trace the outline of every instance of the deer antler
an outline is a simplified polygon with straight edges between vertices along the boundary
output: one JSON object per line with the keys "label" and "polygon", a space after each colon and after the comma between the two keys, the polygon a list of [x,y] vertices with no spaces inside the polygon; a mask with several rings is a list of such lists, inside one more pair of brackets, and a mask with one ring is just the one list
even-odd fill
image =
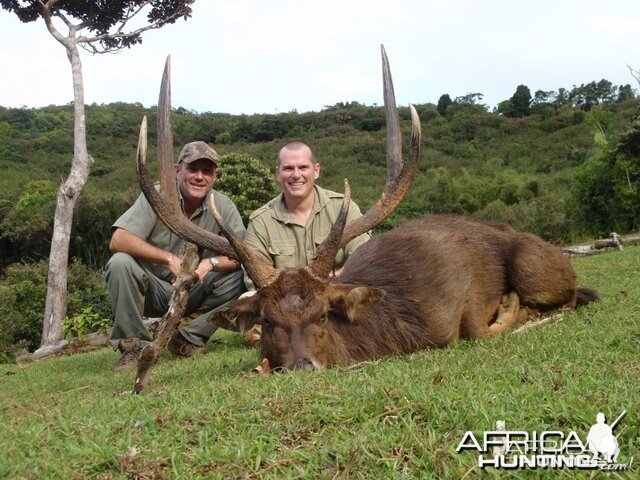
{"label": "deer antler", "polygon": [[308,269],[315,276],[320,279],[327,279],[333,267],[336,253],[340,247],[341,234],[345,226],[350,203],[350,187],[346,178],[344,181],[344,190],[345,192],[341,208],[327,238],[317,247],[315,257]]}
{"label": "deer antler", "polygon": [[173,167],[173,148],[171,118],[170,55],[166,61],[159,95],[157,124],[158,136],[158,162],[160,173],[160,192],[155,188],[146,168],[147,130],[147,120],[145,116],[141,125],[137,156],[137,170],[141,188],[157,216],[171,231],[188,241],[199,246],[229,257],[238,259],[244,266],[257,289],[267,285],[275,278],[277,271],[267,260],[258,253],[249,248],[227,228],[215,208],[213,194],[209,198],[209,205],[213,214],[223,233],[229,240],[199,227],[188,220],[179,205]]}
{"label": "deer antler", "polygon": [[235,252],[238,258],[257,289],[263,288],[271,283],[277,278],[278,272],[268,260],[263,255],[247,246],[234,232],[230,230],[219,215],[213,200],[213,194],[210,194],[209,205],[211,211],[223,234],[228,240]]}
{"label": "deer antler", "polygon": [[160,193],[155,187],[150,178],[146,165],[147,137],[147,120],[145,115],[141,124],[137,154],[137,171],[140,185],[142,190],[156,214],[169,229],[181,238],[222,255],[237,258],[235,251],[226,239],[201,228],[189,221],[183,213],[178,200],[175,177],[173,170],[173,143],[171,127],[170,62],[170,56],[168,56],[165,64],[159,97],[157,118],[158,150],[157,158],[160,175]]}
{"label": "deer antler", "polygon": [[405,197],[417,168],[420,151],[421,129],[419,118],[413,105],[409,105],[412,122],[412,130],[409,157],[405,163],[402,157],[402,140],[391,74],[388,59],[384,48],[381,44],[383,72],[384,101],[386,114],[387,170],[387,178],[383,193],[378,201],[366,214],[351,222],[345,227],[340,244],[340,248],[344,247],[348,242],[367,231],[371,230],[390,215]]}
{"label": "deer antler", "polygon": [[335,222],[329,236],[336,236],[342,233],[340,242],[335,244],[331,247],[327,246],[328,238],[318,248],[316,258],[310,266],[312,272],[317,276],[322,272],[327,271],[327,277],[330,270],[326,270],[326,264],[333,261],[338,250],[343,247],[351,240],[372,229],[390,215],[404,198],[409,188],[411,180],[417,170],[420,148],[421,129],[418,114],[413,106],[409,105],[412,122],[412,131],[409,158],[405,163],[402,158],[402,140],[392,80],[388,59],[384,48],[381,44],[383,71],[384,102],[386,115],[387,149],[387,178],[383,193],[375,205],[362,216],[346,225]]}

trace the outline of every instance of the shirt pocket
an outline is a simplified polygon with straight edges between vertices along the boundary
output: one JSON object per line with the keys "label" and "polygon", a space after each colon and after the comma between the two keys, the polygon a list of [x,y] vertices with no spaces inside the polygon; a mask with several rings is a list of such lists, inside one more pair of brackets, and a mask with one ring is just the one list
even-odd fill
{"label": "shirt pocket", "polygon": [[274,265],[277,269],[294,268],[298,267],[295,254],[295,244],[289,242],[274,240],[273,239],[268,246],[269,254],[274,258]]}
{"label": "shirt pocket", "polygon": [[[314,235],[315,250],[316,252],[320,244],[325,241],[329,235],[329,231],[325,233],[318,233]],[[334,261],[334,267],[341,267],[345,260],[344,249],[340,249],[336,254]]]}
{"label": "shirt pocket", "polygon": [[329,235],[329,231],[324,233],[316,233],[314,236],[314,241],[316,249],[323,242],[324,242]]}

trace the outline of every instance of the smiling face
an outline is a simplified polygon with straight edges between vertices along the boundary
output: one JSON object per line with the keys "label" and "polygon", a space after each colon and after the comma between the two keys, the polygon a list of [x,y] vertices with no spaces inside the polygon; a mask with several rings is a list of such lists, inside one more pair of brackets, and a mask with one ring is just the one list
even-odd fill
{"label": "smiling face", "polygon": [[306,145],[300,142],[296,142],[283,147],[279,154],[279,159],[276,171],[276,178],[282,187],[286,200],[295,202],[299,202],[313,196],[315,180],[319,177],[320,171],[320,166],[314,159],[311,149]]}
{"label": "smiling face", "polygon": [[199,159],[188,163],[181,163],[175,166],[177,180],[183,198],[186,205],[191,207],[200,205],[211,189],[217,177],[217,171],[213,162],[207,159]]}

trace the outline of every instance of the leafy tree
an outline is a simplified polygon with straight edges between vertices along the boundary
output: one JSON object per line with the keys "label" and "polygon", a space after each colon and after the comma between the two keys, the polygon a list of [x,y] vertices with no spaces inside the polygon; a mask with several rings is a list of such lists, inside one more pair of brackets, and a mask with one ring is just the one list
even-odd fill
{"label": "leafy tree", "polygon": [[618,93],[616,101],[619,102],[636,99],[635,94],[630,84],[620,85],[618,88]]}
{"label": "leafy tree", "polygon": [[531,101],[531,106],[544,103],[552,103],[553,99],[555,95],[554,91],[548,91],[538,90],[534,93],[534,97]]}
{"label": "leafy tree", "polygon": [[382,129],[385,125],[385,117],[384,110],[379,107],[367,107],[367,110],[363,118],[353,123],[360,130],[373,132]]}
{"label": "leafy tree", "polygon": [[618,91],[618,87],[613,86],[611,82],[605,79],[603,79],[597,82],[593,81],[589,83],[580,85],[579,87],[574,86],[569,95],[569,99],[575,107],[578,107],[585,111],[590,111],[596,105],[604,103],[611,103],[615,101],[619,95]]}
{"label": "leafy tree", "polygon": [[[93,160],[87,151],[86,136],[84,90],[81,61],[78,46],[94,53],[114,52],[141,43],[142,32],[173,23],[180,18],[189,18],[193,0],[112,0],[108,1],[46,0],[0,0],[2,8],[16,14],[21,21],[27,23],[42,19],[51,35],[65,48],[72,72],[74,99],[74,152],[70,174],[58,190],[53,232],[49,258],[48,285],[43,324],[42,348],[52,348],[62,340],[62,324],[67,308],[67,272],[70,236],[75,205],[88,177]],[[128,26],[142,13],[146,14],[147,25],[130,31]],[[69,30],[65,36],[58,27],[65,27]]]}
{"label": "leafy tree", "polygon": [[500,102],[499,102],[495,108],[493,112],[502,115],[506,115],[509,109],[510,105],[510,101],[508,100],[504,100]]}
{"label": "leafy tree", "polygon": [[564,88],[559,88],[559,89],[555,97],[554,102],[553,102],[556,107],[560,107],[564,105],[570,105],[569,92]]}
{"label": "leafy tree", "polygon": [[505,115],[509,117],[521,118],[530,115],[531,111],[530,105],[532,99],[530,91],[528,87],[524,85],[519,85],[516,90],[513,96],[510,98],[508,107]]}
{"label": "leafy tree", "polygon": [[573,208],[577,214],[578,222],[586,232],[598,235],[607,235],[613,231],[630,231],[638,228],[640,220],[640,120],[636,120],[630,129],[622,135],[615,146],[605,149],[594,155],[578,169],[573,192]]}
{"label": "leafy tree", "polygon": [[467,93],[467,94],[455,98],[454,103],[461,105],[479,105],[482,100],[484,95],[481,93]]}
{"label": "leafy tree", "polygon": [[537,90],[534,94],[534,96],[531,101],[531,106],[530,113],[539,115],[546,119],[555,114],[558,106],[554,105],[555,95],[555,91],[547,91]]}
{"label": "leafy tree", "polygon": [[256,127],[252,141],[259,142],[270,141],[284,136],[291,126],[288,121],[288,120],[284,114],[280,114],[278,115],[265,115]]}
{"label": "leafy tree", "polygon": [[444,94],[440,96],[440,97],[437,104],[437,110],[440,115],[444,116],[449,105],[453,103],[449,94]]}

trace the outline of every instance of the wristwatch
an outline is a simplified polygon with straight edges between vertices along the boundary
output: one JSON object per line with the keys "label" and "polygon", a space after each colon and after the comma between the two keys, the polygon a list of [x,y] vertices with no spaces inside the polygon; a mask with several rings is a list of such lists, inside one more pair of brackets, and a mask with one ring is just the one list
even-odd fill
{"label": "wristwatch", "polygon": [[209,260],[212,266],[212,271],[215,271],[216,268],[219,264],[220,263],[218,258],[216,257],[210,257]]}

